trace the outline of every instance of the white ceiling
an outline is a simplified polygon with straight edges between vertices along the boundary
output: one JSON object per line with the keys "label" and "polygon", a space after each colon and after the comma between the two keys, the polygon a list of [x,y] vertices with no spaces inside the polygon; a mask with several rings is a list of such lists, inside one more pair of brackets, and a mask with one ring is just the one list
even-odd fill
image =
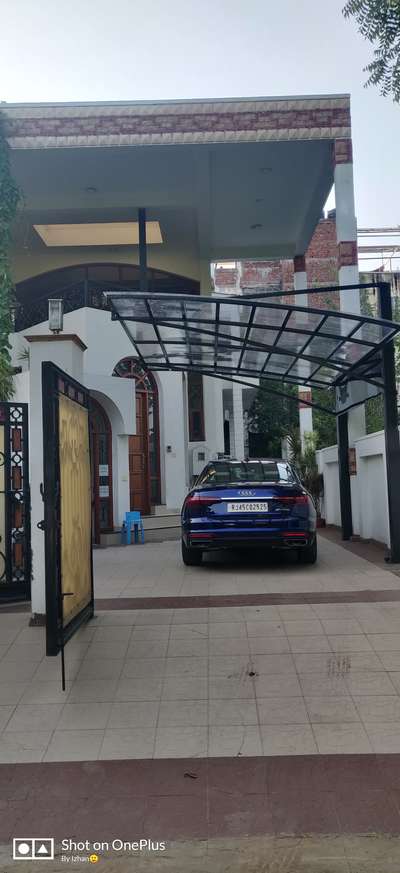
{"label": "white ceiling", "polygon": [[290,257],[305,252],[333,181],[330,140],[230,144],[51,149],[11,151],[12,169],[26,197],[22,224],[95,221],[136,219],[139,206],[148,208],[148,219],[159,220],[165,246],[173,246],[183,234],[191,248],[196,247],[200,257],[210,260],[253,258]]}

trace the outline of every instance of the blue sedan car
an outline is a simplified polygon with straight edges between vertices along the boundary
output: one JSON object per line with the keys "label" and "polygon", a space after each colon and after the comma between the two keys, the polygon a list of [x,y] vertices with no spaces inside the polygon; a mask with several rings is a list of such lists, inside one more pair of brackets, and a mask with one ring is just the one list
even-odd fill
{"label": "blue sedan car", "polygon": [[251,548],[296,550],[300,563],[313,565],[317,560],[316,511],[310,493],[304,488],[293,466],[285,460],[262,459],[244,461],[226,460],[213,461],[207,464],[184,501],[181,514],[182,532],[182,559],[185,564],[191,566],[201,564],[203,552],[224,549]]}

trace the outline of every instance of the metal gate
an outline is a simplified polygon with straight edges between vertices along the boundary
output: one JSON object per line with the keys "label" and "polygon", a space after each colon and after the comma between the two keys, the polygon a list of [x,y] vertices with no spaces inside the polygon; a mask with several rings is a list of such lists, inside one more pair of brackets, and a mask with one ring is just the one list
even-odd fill
{"label": "metal gate", "polygon": [[1,401],[0,406],[0,600],[30,599],[31,573],[30,506],[28,438],[28,405]]}
{"label": "metal gate", "polygon": [[42,367],[44,479],[43,499],[44,507],[46,597],[46,655],[55,655],[61,651],[63,660],[64,646],[81,624],[93,616],[93,583],[91,521],[91,477],[89,423],[89,393],[84,387],[50,362],[43,362]]}

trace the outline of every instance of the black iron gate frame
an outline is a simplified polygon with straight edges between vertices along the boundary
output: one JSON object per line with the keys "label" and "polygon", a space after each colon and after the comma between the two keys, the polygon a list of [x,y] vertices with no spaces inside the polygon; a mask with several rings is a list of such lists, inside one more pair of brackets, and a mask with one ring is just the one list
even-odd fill
{"label": "black iron gate frame", "polygon": [[64,647],[66,643],[80,627],[94,616],[94,598],[92,548],[90,552],[91,596],[90,602],[65,626],[63,620],[63,600],[70,592],[63,592],[62,581],[61,548],[61,503],[59,447],[59,419],[58,412],[59,396],[63,394],[88,409],[90,395],[88,390],[66,373],[50,362],[42,362],[43,423],[44,480],[45,486],[42,490],[44,505],[45,561],[46,595],[46,656],[56,656],[60,651],[62,662],[62,684],[65,691]]}
{"label": "black iron gate frame", "polygon": [[[31,528],[29,468],[28,405],[23,403],[0,401],[0,424],[4,429],[4,448],[1,462],[4,470],[4,536],[5,542],[0,544],[1,555],[4,562],[4,569],[0,579],[0,601],[30,600],[32,563],[31,554]],[[16,546],[21,546],[22,567],[17,567]],[[19,446],[15,447],[13,437],[17,427],[20,432]],[[20,470],[19,484],[14,479],[14,470]],[[21,514],[20,523],[16,525],[16,513],[17,507]]]}

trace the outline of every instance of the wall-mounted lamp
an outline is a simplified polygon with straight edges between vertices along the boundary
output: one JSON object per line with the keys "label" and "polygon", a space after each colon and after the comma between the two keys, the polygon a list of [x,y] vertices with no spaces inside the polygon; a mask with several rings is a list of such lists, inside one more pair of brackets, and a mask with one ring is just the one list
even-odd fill
{"label": "wall-mounted lamp", "polygon": [[63,329],[63,299],[48,299],[48,313],[49,329],[54,333],[60,333]]}

